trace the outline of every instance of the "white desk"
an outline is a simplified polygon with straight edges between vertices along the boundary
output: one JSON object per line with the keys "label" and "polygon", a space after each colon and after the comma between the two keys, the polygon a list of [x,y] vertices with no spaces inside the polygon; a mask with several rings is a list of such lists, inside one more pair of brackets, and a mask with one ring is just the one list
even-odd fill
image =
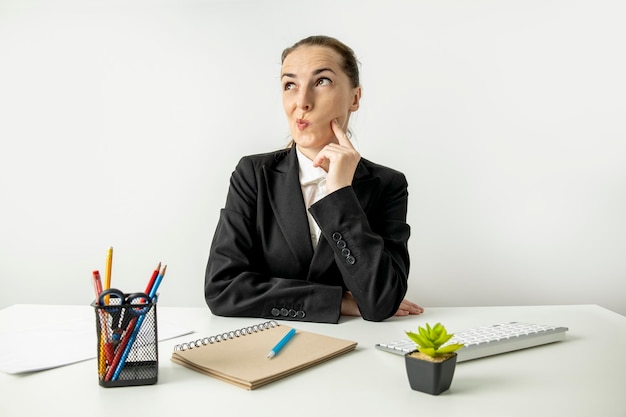
{"label": "white desk", "polygon": [[[298,323],[294,327],[358,341],[357,350],[346,355],[253,391],[247,391],[172,363],[169,358],[174,344],[258,323],[262,320],[213,317],[206,308],[158,308],[158,319],[193,327],[197,333],[159,343],[159,383],[151,386],[103,388],[98,385],[96,359],[50,370],[22,375],[0,374],[0,417],[30,415],[53,416],[101,416],[136,415],[149,417],[210,415],[297,416],[425,416],[515,416],[626,417],[626,317],[593,305],[565,306],[446,308],[427,308],[424,315],[410,318],[394,318],[382,323],[366,322],[358,318],[344,319],[339,325]],[[442,322],[452,331],[506,321],[523,321],[569,327],[566,341],[458,364],[450,390],[436,397],[409,389],[402,357],[374,349],[375,343],[403,337],[403,330],[415,330],[420,324]],[[56,315],[79,314],[93,318],[93,309],[87,306],[33,306],[29,310],[48,319]],[[10,322],[5,310],[0,310],[0,330]]]}

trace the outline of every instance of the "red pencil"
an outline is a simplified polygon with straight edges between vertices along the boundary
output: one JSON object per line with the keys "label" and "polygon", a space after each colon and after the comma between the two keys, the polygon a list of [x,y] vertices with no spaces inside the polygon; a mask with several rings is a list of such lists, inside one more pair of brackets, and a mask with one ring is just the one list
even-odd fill
{"label": "red pencil", "polygon": [[154,270],[149,282],[144,293],[149,294],[151,289],[154,284],[154,282],[156,279],[160,271],[161,267],[161,262],[159,262],[155,270]]}
{"label": "red pencil", "polygon": [[99,272],[98,270],[94,270],[92,274],[94,283],[94,287],[96,298],[96,305],[98,302],[98,300],[102,291],[103,291],[102,284]]}
{"label": "red pencil", "polygon": [[[107,342],[108,338],[108,324],[105,311],[99,309],[100,325],[99,358],[99,373],[101,378],[103,377],[106,369],[106,363],[111,361],[113,357]],[[95,304],[98,306],[100,295],[103,292],[101,278],[98,270],[94,270],[92,274],[94,285],[95,297]]]}

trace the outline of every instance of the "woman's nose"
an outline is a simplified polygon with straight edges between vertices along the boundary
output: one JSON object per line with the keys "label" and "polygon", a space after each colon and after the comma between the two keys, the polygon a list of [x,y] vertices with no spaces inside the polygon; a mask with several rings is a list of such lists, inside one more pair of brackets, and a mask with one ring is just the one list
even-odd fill
{"label": "woman's nose", "polygon": [[299,93],[297,99],[297,107],[302,110],[307,111],[311,110],[311,109],[313,105],[312,95],[309,89],[303,88],[299,90]]}

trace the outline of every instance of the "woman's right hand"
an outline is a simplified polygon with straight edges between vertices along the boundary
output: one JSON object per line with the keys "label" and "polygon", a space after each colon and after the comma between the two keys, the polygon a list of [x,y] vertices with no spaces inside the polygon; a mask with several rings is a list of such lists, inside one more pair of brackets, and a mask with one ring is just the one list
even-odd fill
{"label": "woman's right hand", "polygon": [[[341,315],[352,316],[361,316],[358,306],[351,292],[347,291],[343,294],[341,306]],[[397,311],[393,316],[401,316],[418,315],[423,313],[425,309],[407,299],[403,299]]]}

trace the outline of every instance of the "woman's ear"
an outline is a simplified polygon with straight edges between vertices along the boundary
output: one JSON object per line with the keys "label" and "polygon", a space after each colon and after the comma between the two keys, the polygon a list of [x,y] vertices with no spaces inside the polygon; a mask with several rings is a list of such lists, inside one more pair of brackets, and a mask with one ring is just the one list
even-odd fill
{"label": "woman's ear", "polygon": [[361,88],[360,86],[353,89],[353,96],[352,103],[349,109],[352,113],[358,110],[360,105],[361,92]]}

